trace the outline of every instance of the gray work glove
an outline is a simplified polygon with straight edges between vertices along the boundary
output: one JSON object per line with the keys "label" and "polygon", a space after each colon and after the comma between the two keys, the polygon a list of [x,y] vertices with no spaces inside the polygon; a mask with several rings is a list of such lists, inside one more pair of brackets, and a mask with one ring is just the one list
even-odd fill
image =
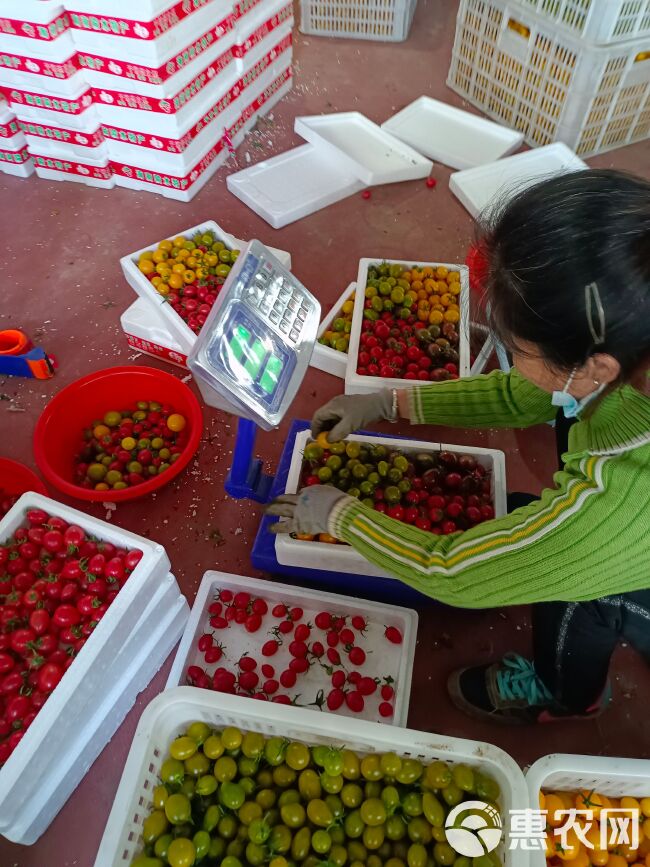
{"label": "gray work glove", "polygon": [[316,535],[322,533],[328,533],[328,519],[334,505],[343,497],[354,500],[345,493],[330,485],[315,485],[305,488],[295,495],[285,494],[274,499],[265,511],[266,515],[282,517],[289,519],[271,525],[270,530],[274,533],[294,533],[304,535]]}
{"label": "gray work glove", "polygon": [[386,388],[376,393],[365,395],[341,395],[334,398],[315,412],[311,422],[311,431],[314,438],[323,431],[328,431],[328,441],[333,442],[340,441],[352,433],[374,422],[382,420],[393,420],[393,394],[391,389]]}

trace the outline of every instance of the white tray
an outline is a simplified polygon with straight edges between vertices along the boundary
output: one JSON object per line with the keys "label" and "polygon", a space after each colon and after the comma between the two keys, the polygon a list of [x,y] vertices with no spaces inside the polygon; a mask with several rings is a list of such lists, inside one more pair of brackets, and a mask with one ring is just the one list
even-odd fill
{"label": "white tray", "polygon": [[259,163],[227,177],[227,188],[274,228],[278,229],[362,190],[365,186],[336,155],[309,143]]}
{"label": "white tray", "polygon": [[465,169],[491,162],[515,151],[523,141],[524,134],[429,97],[422,96],[382,124],[382,128],[431,159],[457,169]]}
{"label": "white tray", "polygon": [[587,169],[589,167],[565,145],[561,143],[554,143],[491,163],[451,174],[449,183],[450,189],[475,219],[486,209],[495,204],[500,199],[509,198],[538,182],[560,174]]}
{"label": "white tray", "polygon": [[[527,805],[527,790],[522,772],[511,757],[491,744],[388,726],[356,719],[338,719],[334,716],[280,705],[247,701],[238,697],[211,693],[188,687],[179,687],[165,692],[152,701],[141,717],[95,863],[95,867],[127,867],[142,848],[142,825],[151,808],[151,794],[158,781],[159,770],[168,753],[170,742],[194,721],[203,721],[217,728],[229,725],[271,736],[303,741],[308,744],[327,744],[339,747],[343,744],[348,748],[364,754],[387,751],[429,762],[439,759],[451,763],[464,762],[493,777],[501,788],[500,807],[505,818],[512,808],[524,809]],[[507,850],[507,839],[501,852],[505,867],[528,867],[527,852]]]}
{"label": "white tray", "polygon": [[451,263],[417,262],[376,257],[360,259],[357,287],[364,287],[356,294],[345,379],[345,394],[358,394],[372,393],[385,388],[408,388],[428,384],[421,381],[401,378],[384,378],[375,376],[359,375],[357,371],[365,297],[364,292],[367,281],[367,272],[372,266],[385,261],[391,264],[399,264],[407,268],[414,266],[421,268],[427,266],[435,268],[442,265],[450,270],[457,270],[460,274],[461,291],[459,296],[460,319],[457,325],[459,340],[458,350],[459,356],[458,371],[460,377],[468,376],[470,371],[470,343],[469,339],[470,317],[469,311],[470,303],[469,268],[465,265]]}
{"label": "white tray", "polygon": [[80,726],[103,693],[114,659],[135,629],[157,587],[163,582],[170,569],[169,560],[162,546],[43,496],[30,492],[23,495],[0,522],[0,540],[5,541],[23,524],[25,512],[32,508],[39,508],[79,526],[88,533],[122,548],[143,550],[143,557],[76,659],[48,700],[46,707],[38,715],[27,733],[0,771],[0,834],[19,822],[37,786],[45,784],[47,774],[57,765],[59,755],[69,742],[69,731]]}
{"label": "white tray", "polygon": [[[347,366],[347,353],[340,352],[317,341],[314,345],[310,366],[344,379]],[[352,282],[338,299],[328,314],[322,321],[317,336],[320,338],[339,314],[343,304],[354,292],[356,288],[356,283]]]}
{"label": "white tray", "polygon": [[349,112],[328,115],[296,117],[294,130],[312,144],[326,148],[347,166],[352,175],[367,185],[374,185],[411,180],[427,177],[432,169],[432,163],[407,145],[392,136],[359,112]]}
{"label": "white tray", "polygon": [[58,753],[55,766],[41,778],[11,829],[2,829],[2,834],[13,842],[30,846],[44,833],[131,709],[139,693],[144,690],[172,651],[181,636],[189,615],[189,607],[186,600],[181,594],[174,576],[170,574],[155,592],[145,612],[114,658],[111,670],[105,677],[95,705],[89,708],[85,721],[74,729],[74,735]]}
{"label": "white tray", "polygon": [[[276,557],[280,565],[295,566],[329,572],[341,572],[365,576],[380,576],[399,580],[393,575],[380,570],[349,545],[338,545],[293,539],[287,534],[279,534],[275,541]],[[501,517],[507,513],[505,467],[505,454],[499,450],[395,438],[352,434],[346,440],[387,446],[404,451],[427,452],[449,451],[473,456],[491,472],[491,493],[496,517]],[[310,431],[303,431],[296,436],[286,487],[286,493],[297,493],[301,476],[304,447],[312,439]]]}
{"label": "white tray", "polygon": [[[280,603],[303,608],[305,616],[301,622],[313,624],[318,612],[325,611],[338,616],[359,614],[367,618],[368,628],[359,644],[368,654],[366,663],[360,671],[364,675],[382,680],[389,675],[394,681],[393,717],[389,720],[381,718],[377,710],[381,701],[380,690],[365,699],[366,705],[363,713],[355,714],[344,705],[336,713],[340,715],[403,726],[407,722],[418,621],[418,613],[410,609],[298,587],[215,571],[207,571],[203,577],[190,617],[165,688],[185,685],[189,665],[201,665],[210,675],[221,665],[236,673],[236,663],[246,652],[258,660],[260,685],[264,680],[259,670],[262,663],[270,663],[276,670],[276,680],[292,659],[288,651],[291,635],[273,657],[261,657],[261,646],[272,637],[271,631],[280,621],[269,614],[273,606]],[[270,610],[263,623],[269,627],[251,635],[240,625],[213,632],[215,640],[224,644],[224,658],[217,663],[208,666],[196,645],[202,634],[211,632],[208,609],[219,589],[229,589],[235,592],[246,591],[267,601]],[[295,687],[287,690],[280,686],[277,694],[300,695],[299,707],[313,700],[320,689],[327,693],[331,688],[331,679],[317,663],[308,672],[299,676]],[[385,626],[396,626],[403,635],[402,645],[391,644],[384,636]],[[311,635],[326,646],[325,633],[314,626]],[[324,704],[323,712],[331,713]]]}
{"label": "white tray", "polygon": [[[564,754],[550,754],[539,759],[529,768],[525,775],[529,793],[531,809],[539,810],[539,793],[541,789],[556,791],[596,790],[606,796],[616,798],[626,796],[639,798],[650,797],[650,760],[642,759]],[[531,867],[545,867],[546,861],[543,852],[531,852]]]}

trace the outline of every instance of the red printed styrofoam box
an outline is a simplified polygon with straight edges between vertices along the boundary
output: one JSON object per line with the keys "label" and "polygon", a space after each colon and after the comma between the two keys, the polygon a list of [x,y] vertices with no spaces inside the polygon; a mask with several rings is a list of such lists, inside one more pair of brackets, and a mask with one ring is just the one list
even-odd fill
{"label": "red printed styrofoam box", "polygon": [[102,160],[108,156],[108,152],[103,134],[97,120],[93,121],[89,129],[71,129],[64,126],[37,122],[20,120],[18,122],[29,147],[40,154],[75,160]]}
{"label": "red printed styrofoam box", "polygon": [[25,178],[31,176],[34,172],[34,164],[26,146],[17,151],[9,150],[4,150],[0,143],[0,170],[2,173]]}
{"label": "red printed styrofoam box", "polygon": [[75,52],[68,16],[64,11],[62,3],[51,0],[3,0],[0,4],[0,35],[2,42],[3,51],[21,56],[28,57],[34,54],[61,63],[67,61]]}
{"label": "red printed styrofoam box", "polygon": [[27,143],[24,135],[14,112],[3,101],[0,105],[0,148],[9,151],[16,151],[25,147]]}
{"label": "red printed styrofoam box", "polygon": [[74,32],[75,43],[79,51],[125,61],[133,61],[149,66],[163,63],[167,55],[176,49],[190,44],[193,40],[229,14],[232,10],[231,0],[177,0],[159,13],[149,17],[139,8],[134,12],[134,4],[128,0],[118,0],[108,3],[102,1],[81,3],[84,7],[98,6],[98,11],[90,12],[72,8],[74,0],[70,0],[69,18]]}
{"label": "red printed styrofoam box", "polygon": [[293,3],[286,0],[273,0],[273,2],[263,3],[256,8],[237,24],[237,39],[234,52],[239,71],[244,73],[279,42],[285,36],[291,33],[294,21],[293,14]]}
{"label": "red printed styrofoam box", "polygon": [[279,65],[273,66],[257,79],[252,87],[242,95],[240,117],[238,123],[232,128],[230,133],[233,147],[237,147],[243,142],[246,135],[255,124],[258,117],[269,113],[276,104],[291,90],[293,82],[293,73],[291,65],[291,54],[288,50],[280,60]]}
{"label": "red printed styrofoam box", "polygon": [[128,344],[132,349],[150,356],[160,358],[180,367],[187,368],[187,355],[182,352],[179,344],[166,327],[165,321],[147,300],[143,298],[137,298],[120,317],[120,323]]}
{"label": "red printed styrofoam box", "polygon": [[51,180],[70,181],[104,189],[110,189],[116,186],[111,166],[108,159],[77,161],[32,151],[35,169],[39,177]]}
{"label": "red printed styrofoam box", "polygon": [[29,91],[36,91],[44,95],[66,97],[74,96],[80,85],[88,86],[83,72],[79,71],[77,58],[75,54],[64,63],[54,63],[48,60],[35,59],[28,57],[19,57],[15,55],[0,54],[0,86],[25,89]]}
{"label": "red printed styrofoam box", "polygon": [[95,110],[92,91],[86,83],[80,82],[73,93],[68,96],[55,96],[31,89],[0,86],[0,90],[19,119],[25,121],[34,121],[55,126],[62,126],[69,129],[86,130],[99,125],[99,117]]}
{"label": "red printed styrofoam box", "polygon": [[89,83],[97,90],[114,94],[122,91],[162,100],[172,99],[193,83],[204,73],[210,78],[222,71],[233,56],[229,51],[235,43],[235,18],[229,3],[224,3],[213,11],[217,19],[211,20],[205,31],[194,33],[186,44],[176,43],[164,57],[157,60],[155,64],[146,64],[139,58],[130,57],[124,60],[86,50],[79,51],[79,63]]}

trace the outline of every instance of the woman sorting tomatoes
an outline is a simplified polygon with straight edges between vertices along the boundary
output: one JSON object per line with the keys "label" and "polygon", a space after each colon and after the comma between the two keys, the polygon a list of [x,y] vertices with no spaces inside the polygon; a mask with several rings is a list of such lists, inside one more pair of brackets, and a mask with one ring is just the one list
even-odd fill
{"label": "woman sorting tomatoes", "polygon": [[492,329],[513,356],[512,370],[374,394],[337,397],[317,411],[311,423],[314,437],[325,430],[331,443],[380,419],[469,428],[523,428],[555,419],[561,463],[552,487],[538,496],[514,495],[509,514],[449,535],[436,535],[389,518],[330,485],[315,485],[273,501],[267,513],[286,519],[272,526],[276,532],[328,533],[354,547],[371,562],[424,594],[450,605],[476,609],[533,602],[533,659],[512,653],[491,664],[467,668],[452,673],[447,685],[453,703],[472,716],[509,724],[592,717],[603,711],[609,701],[608,666],[617,642],[625,640],[650,661],[650,183],[613,171],[589,170],[544,181],[513,198],[483,232],[481,244],[486,256],[486,290]]}

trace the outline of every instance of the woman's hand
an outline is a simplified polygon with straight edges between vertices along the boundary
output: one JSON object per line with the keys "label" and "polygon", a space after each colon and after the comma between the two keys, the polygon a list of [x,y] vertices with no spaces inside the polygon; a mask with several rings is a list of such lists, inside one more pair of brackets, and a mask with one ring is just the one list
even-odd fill
{"label": "woman's hand", "polygon": [[380,420],[387,420],[396,421],[393,404],[393,391],[389,389],[383,389],[379,392],[367,395],[341,395],[334,398],[314,413],[311,424],[311,431],[314,438],[324,431],[328,431],[328,438],[330,442],[335,442],[343,439],[351,433]]}
{"label": "woman's hand", "polygon": [[303,535],[315,535],[328,532],[328,524],[329,516],[335,504],[345,497],[352,500],[348,495],[330,485],[315,485],[303,489],[300,493],[295,495],[285,494],[276,498],[265,510],[266,515],[281,517],[288,519],[271,525],[270,530],[274,533],[293,533]]}

